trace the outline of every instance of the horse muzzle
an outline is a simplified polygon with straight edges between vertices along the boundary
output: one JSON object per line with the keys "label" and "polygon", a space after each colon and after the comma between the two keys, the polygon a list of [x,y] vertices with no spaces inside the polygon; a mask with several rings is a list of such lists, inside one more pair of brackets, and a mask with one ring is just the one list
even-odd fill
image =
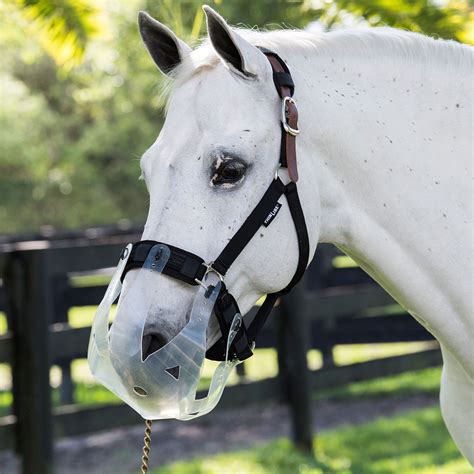
{"label": "horse muzzle", "polygon": [[221,281],[210,273],[203,285],[198,286],[193,302],[189,320],[180,332],[156,351],[147,355],[143,353],[143,333],[146,321],[152,309],[152,302],[156,304],[156,289],[147,283],[146,272],[162,273],[170,257],[171,251],[165,244],[156,244],[149,252],[145,262],[127,288],[127,297],[119,300],[116,316],[109,329],[109,316],[111,307],[120,295],[122,284],[121,278],[130,255],[131,244],[125,248],[111,282],[97,312],[93,323],[88,353],[89,366],[94,376],[110,390],[132,407],[145,419],[156,419],[173,418],[185,420],[206,414],[214,408],[221,396],[230,373],[239,362],[239,358],[232,358],[229,349],[243,321],[239,312],[234,315],[228,335],[225,358],[217,366],[212,377],[208,396],[196,400],[197,391],[201,376],[201,371],[206,355],[206,333],[210,318],[221,290]]}

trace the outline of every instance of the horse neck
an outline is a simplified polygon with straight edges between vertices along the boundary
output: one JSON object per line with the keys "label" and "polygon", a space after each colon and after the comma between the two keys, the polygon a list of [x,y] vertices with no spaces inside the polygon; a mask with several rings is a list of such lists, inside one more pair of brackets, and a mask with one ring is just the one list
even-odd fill
{"label": "horse neck", "polygon": [[[459,262],[461,245],[469,246],[469,209],[465,199],[469,194],[469,133],[471,92],[466,73],[451,71],[451,77],[440,67],[406,59],[362,56],[350,51],[344,55],[330,54],[311,58],[302,54],[289,60],[298,88],[297,100],[300,112],[299,163],[302,178],[300,185],[305,211],[319,205],[320,225],[319,241],[333,243],[352,257],[397,300],[419,318],[438,336],[442,337],[440,309],[453,311],[451,300],[466,301],[465,292],[469,293],[469,276],[454,289],[453,262]],[[421,292],[430,292],[430,304],[420,298]]]}

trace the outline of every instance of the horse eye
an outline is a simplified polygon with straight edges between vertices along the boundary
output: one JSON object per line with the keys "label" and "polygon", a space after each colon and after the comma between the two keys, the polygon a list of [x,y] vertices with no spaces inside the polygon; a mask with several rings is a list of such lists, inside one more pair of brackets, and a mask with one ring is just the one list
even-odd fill
{"label": "horse eye", "polygon": [[219,164],[213,175],[210,182],[214,185],[235,184],[241,180],[244,176],[246,169],[246,164],[239,160],[233,159],[234,160],[223,161]]}

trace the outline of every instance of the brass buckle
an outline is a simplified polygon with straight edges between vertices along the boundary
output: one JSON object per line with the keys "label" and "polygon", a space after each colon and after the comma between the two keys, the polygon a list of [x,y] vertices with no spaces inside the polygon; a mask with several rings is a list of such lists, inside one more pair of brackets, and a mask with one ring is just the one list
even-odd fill
{"label": "brass buckle", "polygon": [[300,132],[299,129],[295,129],[291,127],[288,123],[287,110],[287,104],[290,103],[294,105],[296,108],[296,103],[294,99],[291,97],[288,96],[284,97],[282,101],[281,118],[282,123],[285,131],[289,134],[293,136],[297,136]]}

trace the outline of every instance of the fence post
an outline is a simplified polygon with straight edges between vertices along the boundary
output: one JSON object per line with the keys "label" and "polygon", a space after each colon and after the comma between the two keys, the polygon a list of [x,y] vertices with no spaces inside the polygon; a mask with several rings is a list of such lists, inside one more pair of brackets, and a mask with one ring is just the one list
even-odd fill
{"label": "fence post", "polygon": [[[54,302],[54,323],[68,323],[68,317],[69,305],[65,298],[65,295],[69,286],[69,280],[67,274],[54,275],[53,282],[53,290],[55,295]],[[59,388],[60,394],[60,404],[74,404],[74,385],[71,373],[71,360],[67,359],[61,359],[56,362],[61,371],[61,383]]]}
{"label": "fence post", "polygon": [[[333,268],[332,260],[336,250],[328,244],[319,244],[314,258],[309,266],[305,275],[305,288],[309,291],[317,291],[328,286],[328,277]],[[324,336],[323,339],[319,338],[320,344],[319,348],[322,355],[322,366],[328,368],[334,366],[333,349],[332,340]],[[316,326],[323,334],[328,332],[328,324],[334,325],[334,318],[316,321],[310,326]],[[312,308],[313,311],[318,309]]]}
{"label": "fence post", "polygon": [[330,368],[335,366],[333,348],[333,338],[331,335],[333,332],[336,321],[336,318],[326,318],[321,321],[321,330],[324,335],[320,348],[322,357],[322,366],[325,368]]}
{"label": "fence post", "polygon": [[245,362],[242,363],[237,365],[236,368],[236,372],[240,381],[246,378],[246,373]]}
{"label": "fence post", "polygon": [[282,298],[280,316],[278,322],[278,332],[277,339],[279,372],[284,398],[289,403],[292,421],[292,435],[295,445],[303,451],[312,453],[312,422],[311,393],[307,359],[309,325],[307,323],[303,300],[304,282],[293,289],[291,293]]}
{"label": "fence post", "polygon": [[49,320],[52,310],[50,279],[48,277],[46,265],[47,251],[27,251],[11,254],[5,277],[5,286],[10,308],[14,345],[14,359],[12,369],[14,392],[14,408],[17,419],[16,428],[16,446],[21,458],[22,474],[51,474],[53,470],[53,450],[51,400],[51,393],[49,379],[50,360],[49,341]]}

